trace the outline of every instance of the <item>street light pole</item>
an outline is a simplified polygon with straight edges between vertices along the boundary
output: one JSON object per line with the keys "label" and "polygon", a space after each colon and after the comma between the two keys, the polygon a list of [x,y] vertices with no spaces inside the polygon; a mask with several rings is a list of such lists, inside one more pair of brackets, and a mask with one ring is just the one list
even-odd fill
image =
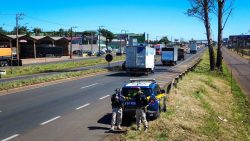
{"label": "street light pole", "polygon": [[72,59],[72,46],[73,34],[73,28],[77,28],[75,27],[71,27],[71,38],[70,51],[70,59]]}
{"label": "street light pole", "polygon": [[18,24],[18,20],[20,20],[21,16],[25,14],[16,14],[16,52],[18,63],[18,67],[19,65],[19,58],[20,60],[19,51],[19,47],[18,34],[18,28],[19,30]]}
{"label": "street light pole", "polygon": [[105,27],[103,26],[99,26],[99,41],[98,39],[99,45],[99,56],[100,54],[100,44],[101,36],[100,38],[101,33],[102,32],[100,32],[102,27]]}
{"label": "street light pole", "polygon": [[120,52],[122,55],[122,48],[121,50],[122,46],[121,48],[122,44],[122,34],[123,30],[125,33],[125,46],[126,44],[126,33],[128,30],[123,29],[121,30],[120,41]]}

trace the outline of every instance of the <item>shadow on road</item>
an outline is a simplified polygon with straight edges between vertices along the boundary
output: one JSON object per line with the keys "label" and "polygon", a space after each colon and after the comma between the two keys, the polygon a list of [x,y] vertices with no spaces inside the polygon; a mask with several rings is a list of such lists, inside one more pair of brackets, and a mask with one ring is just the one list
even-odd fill
{"label": "shadow on road", "polygon": [[[132,125],[132,123],[136,122],[135,121],[135,118],[133,116],[129,115],[123,115],[122,124],[122,126],[124,126],[128,127]],[[107,114],[100,118],[97,122],[101,124],[110,125],[112,116],[112,113],[107,113]]]}
{"label": "shadow on road", "polygon": [[110,125],[111,121],[111,119],[112,113],[108,113],[105,115],[96,122],[103,124]]}
{"label": "shadow on road", "polygon": [[108,130],[110,129],[106,127],[92,126],[87,127],[90,129],[88,130]]}
{"label": "shadow on road", "polygon": [[115,73],[107,75],[105,76],[116,77],[128,77],[128,74],[125,72],[117,72],[119,73]]}

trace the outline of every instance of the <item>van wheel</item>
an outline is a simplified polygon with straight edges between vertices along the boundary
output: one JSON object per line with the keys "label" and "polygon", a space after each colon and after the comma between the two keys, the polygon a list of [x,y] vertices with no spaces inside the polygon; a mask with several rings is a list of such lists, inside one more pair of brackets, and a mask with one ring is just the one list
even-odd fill
{"label": "van wheel", "polygon": [[151,69],[151,73],[155,73],[155,69]]}

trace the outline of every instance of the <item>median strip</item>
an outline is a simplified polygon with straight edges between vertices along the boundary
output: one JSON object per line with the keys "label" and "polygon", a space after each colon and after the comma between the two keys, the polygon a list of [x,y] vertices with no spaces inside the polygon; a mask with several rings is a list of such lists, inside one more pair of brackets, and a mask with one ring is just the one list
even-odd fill
{"label": "median strip", "polygon": [[82,87],[80,88],[82,89],[87,88],[98,84],[99,83],[95,83],[90,85]]}
{"label": "median strip", "polygon": [[111,95],[108,95],[104,96],[98,99],[100,99],[101,100],[106,98],[110,96]]}
{"label": "median strip", "polygon": [[60,118],[62,116],[58,116],[56,117],[51,119],[40,124],[40,125],[44,125],[49,123],[55,120]]}
{"label": "median strip", "polygon": [[18,136],[20,135],[18,134],[14,134],[16,135],[13,135],[5,139],[1,140],[2,141],[8,141],[12,139],[17,137]]}
{"label": "median strip", "polygon": [[89,103],[86,104],[75,109],[77,110],[81,109],[91,104]]}

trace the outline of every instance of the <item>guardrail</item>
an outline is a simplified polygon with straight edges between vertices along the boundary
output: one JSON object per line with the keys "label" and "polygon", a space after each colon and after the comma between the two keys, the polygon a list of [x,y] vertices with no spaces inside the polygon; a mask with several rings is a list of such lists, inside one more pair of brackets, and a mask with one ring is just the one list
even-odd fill
{"label": "guardrail", "polygon": [[191,67],[189,67],[184,71],[174,78],[173,79],[173,80],[169,82],[165,85],[166,89],[166,93],[169,94],[170,92],[173,88],[173,87],[177,88],[177,84],[178,84],[180,80],[182,80],[184,76],[188,74],[189,72],[194,70],[200,62],[202,59],[199,58]]}

